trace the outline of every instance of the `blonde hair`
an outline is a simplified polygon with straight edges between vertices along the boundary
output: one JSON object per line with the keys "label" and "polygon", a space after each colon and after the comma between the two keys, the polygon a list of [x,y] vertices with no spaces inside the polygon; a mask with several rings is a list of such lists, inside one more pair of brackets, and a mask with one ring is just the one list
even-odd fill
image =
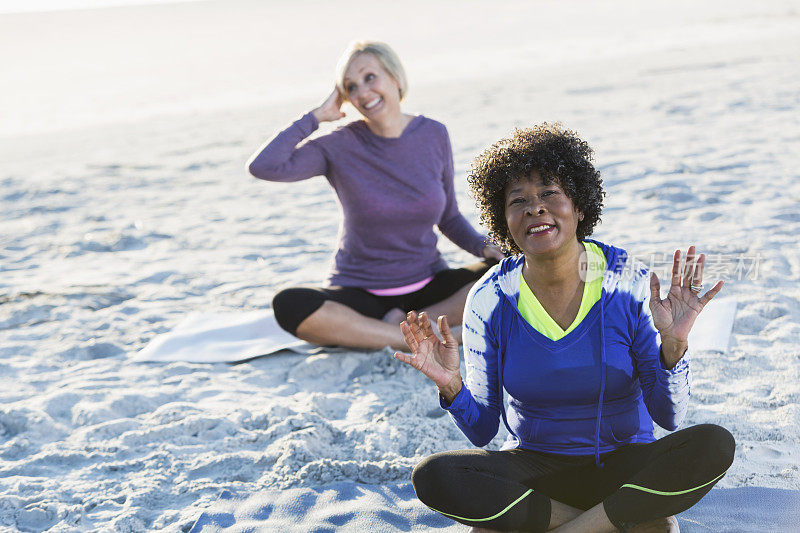
{"label": "blonde hair", "polygon": [[397,81],[400,87],[400,96],[401,102],[408,90],[408,83],[404,69],[397,55],[388,44],[377,41],[368,41],[355,41],[350,44],[338,61],[336,69],[336,86],[343,99],[347,101],[347,92],[344,86],[344,78],[347,70],[355,58],[362,54],[368,53],[374,56],[381,64],[388,74]]}

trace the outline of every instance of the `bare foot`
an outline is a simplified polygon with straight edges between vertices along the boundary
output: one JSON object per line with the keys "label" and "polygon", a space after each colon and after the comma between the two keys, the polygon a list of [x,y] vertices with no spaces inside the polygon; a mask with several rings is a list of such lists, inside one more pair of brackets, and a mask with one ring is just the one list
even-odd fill
{"label": "bare foot", "polygon": [[398,308],[392,308],[382,317],[381,321],[392,324],[398,325],[406,319],[406,313],[402,309]]}
{"label": "bare foot", "polygon": [[679,527],[678,522],[675,516],[670,516],[665,518],[662,518],[639,524],[630,530],[631,533],[679,533]]}

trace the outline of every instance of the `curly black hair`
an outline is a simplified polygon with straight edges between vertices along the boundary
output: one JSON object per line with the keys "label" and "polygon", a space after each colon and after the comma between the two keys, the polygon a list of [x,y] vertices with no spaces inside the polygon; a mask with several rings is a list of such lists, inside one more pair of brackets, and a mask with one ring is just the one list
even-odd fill
{"label": "curly black hair", "polygon": [[592,149],[572,131],[563,129],[560,123],[544,123],[528,129],[516,129],[510,137],[504,138],[487,149],[474,159],[468,179],[472,196],[476,199],[481,221],[489,230],[489,238],[506,253],[522,253],[514,241],[507,226],[505,214],[505,193],[507,185],[536,172],[546,184],[554,181],[559,184],[576,207],[585,216],[578,223],[576,233],[579,240],[591,235],[601,216],[604,194],[600,174],[592,164]]}

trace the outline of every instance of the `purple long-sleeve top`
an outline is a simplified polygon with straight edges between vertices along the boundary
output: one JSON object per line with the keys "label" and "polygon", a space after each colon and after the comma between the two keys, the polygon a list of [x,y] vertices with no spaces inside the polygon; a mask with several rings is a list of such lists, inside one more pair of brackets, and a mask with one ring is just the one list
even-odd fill
{"label": "purple long-sleeve top", "polygon": [[481,255],[485,240],[460,213],[455,196],[452,149],[447,131],[443,124],[423,116],[415,116],[398,138],[385,138],[371,132],[364,121],[351,122],[326,135],[301,143],[319,127],[314,114],[308,113],[271,139],[249,162],[249,171],[254,177],[270,181],[293,182],[324,174],[336,192],[343,216],[340,224],[338,249],[326,283],[331,286],[346,286],[373,289],[400,287],[422,280],[448,267],[437,248],[437,238],[433,230],[434,225],[456,245],[477,256]]}

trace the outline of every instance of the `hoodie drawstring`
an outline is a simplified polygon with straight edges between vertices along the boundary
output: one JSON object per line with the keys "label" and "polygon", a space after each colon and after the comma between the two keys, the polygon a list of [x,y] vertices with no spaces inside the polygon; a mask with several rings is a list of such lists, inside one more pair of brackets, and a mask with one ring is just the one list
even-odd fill
{"label": "hoodie drawstring", "polygon": [[604,299],[601,293],[600,304],[600,340],[601,362],[601,382],[597,413],[595,436],[595,463],[598,468],[602,468],[603,464],[599,459],[600,436],[600,432],[605,385],[606,385],[606,364],[604,320]]}

